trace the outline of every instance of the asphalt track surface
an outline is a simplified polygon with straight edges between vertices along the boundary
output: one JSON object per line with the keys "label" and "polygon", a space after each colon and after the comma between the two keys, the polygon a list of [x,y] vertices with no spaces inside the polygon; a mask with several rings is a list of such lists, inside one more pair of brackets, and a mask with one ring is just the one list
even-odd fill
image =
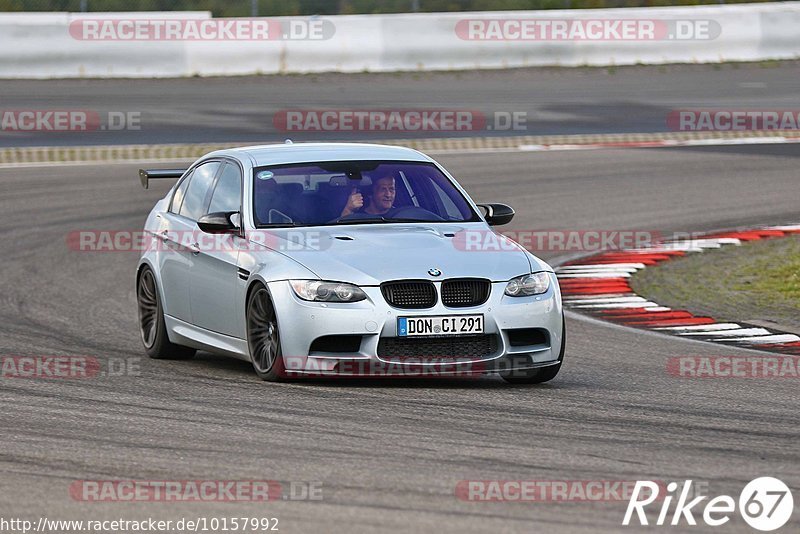
{"label": "asphalt track surface", "polygon": [[[697,380],[672,378],[665,370],[667,358],[684,355],[755,354],[569,317],[567,360],[557,380],[542,386],[508,386],[500,378],[433,380],[339,380],[284,384],[260,383],[247,363],[203,353],[190,362],[147,360],[138,337],[133,284],[137,253],[86,253],[69,250],[64,239],[70,230],[139,230],[150,207],[169,187],[163,183],[141,190],[134,165],[0,168],[0,233],[3,250],[0,355],[86,355],[101,358],[141,358],[139,376],[77,380],[0,379],[0,516],[34,519],[171,519],[221,516],[279,517],[281,532],[335,531],[340,532],[619,532],[626,503],[465,503],[453,494],[461,480],[695,480],[707,484],[710,493],[737,496],[747,481],[759,476],[777,476],[796,490],[800,487],[800,401],[795,380]],[[799,147],[766,145],[749,147],[446,155],[439,158],[479,201],[507,201],[519,211],[510,229],[641,229],[665,232],[705,230],[758,223],[797,221]],[[321,481],[322,502],[226,503],[83,503],[69,497],[69,484],[84,479]],[[718,532],[749,531],[740,517]],[[683,526],[658,528],[664,531],[707,529]],[[556,261],[561,252],[546,252],[541,256]]]}
{"label": "asphalt track surface", "polygon": [[[800,77],[800,61],[762,64],[688,65],[561,69],[549,68],[461,72],[365,74],[335,74],[146,80],[66,80],[50,81],[0,80],[0,110],[84,110],[98,113],[103,123],[109,111],[140,114],[140,130],[82,132],[0,132],[0,147],[23,146],[211,142],[254,143],[292,138],[296,140],[345,140],[469,136],[668,132],[667,115],[676,109],[795,109],[797,101],[797,81]],[[275,126],[274,118],[281,110],[473,110],[485,116],[492,131],[482,127],[462,132],[428,130],[421,132],[286,132]],[[498,130],[494,123],[494,112],[525,113],[527,118],[521,131]]]}

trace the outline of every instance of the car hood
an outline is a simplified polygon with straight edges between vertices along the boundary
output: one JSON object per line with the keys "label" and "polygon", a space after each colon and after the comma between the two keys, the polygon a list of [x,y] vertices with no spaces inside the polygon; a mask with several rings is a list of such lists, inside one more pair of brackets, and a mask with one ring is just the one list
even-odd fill
{"label": "car hood", "polygon": [[[534,257],[508,238],[495,233],[484,224],[393,224],[357,225],[271,230],[269,247],[280,251],[309,269],[321,279],[348,282],[364,286],[373,286],[389,280],[404,279],[441,279],[461,277],[479,277],[497,281],[505,281],[525,273],[551,269],[548,265]],[[474,247],[479,240],[490,243],[489,247]],[[434,277],[428,273],[432,269],[438,269],[442,274]],[[470,247],[466,245],[468,239],[472,239]]]}

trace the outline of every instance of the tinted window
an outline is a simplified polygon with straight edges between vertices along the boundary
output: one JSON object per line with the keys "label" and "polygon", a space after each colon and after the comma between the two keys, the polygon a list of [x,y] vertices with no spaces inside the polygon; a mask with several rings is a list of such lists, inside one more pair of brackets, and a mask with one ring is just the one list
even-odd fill
{"label": "tinted window", "polygon": [[253,198],[256,224],[260,226],[293,224],[298,225],[322,225],[352,222],[362,224],[400,221],[417,222],[462,222],[479,220],[468,202],[448,178],[434,164],[417,162],[346,161],[264,167],[254,169]]}
{"label": "tinted window", "polygon": [[210,213],[239,211],[241,202],[241,174],[238,166],[230,163],[226,163],[218,180],[214,190],[208,212]]}
{"label": "tinted window", "polygon": [[192,175],[191,173],[185,177],[176,190],[173,197],[172,202],[170,206],[169,211],[173,213],[179,213],[185,194],[187,188],[189,184]]}
{"label": "tinted window", "polygon": [[179,214],[193,220],[197,220],[204,214],[206,201],[207,196],[214,177],[220,165],[220,162],[211,162],[202,165],[196,168],[186,191],[184,199]]}
{"label": "tinted window", "polygon": [[457,219],[460,215],[460,211],[453,200],[442,188],[437,182],[433,181],[432,183],[434,191],[442,205],[440,209],[443,209],[447,214],[449,219]]}

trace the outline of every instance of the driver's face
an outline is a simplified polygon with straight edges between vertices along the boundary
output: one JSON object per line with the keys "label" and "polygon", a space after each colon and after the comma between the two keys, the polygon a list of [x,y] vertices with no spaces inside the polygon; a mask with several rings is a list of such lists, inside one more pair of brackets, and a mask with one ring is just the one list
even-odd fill
{"label": "driver's face", "polygon": [[378,179],[374,184],[372,191],[372,205],[376,211],[385,212],[389,211],[392,207],[396,197],[395,181],[393,177],[389,176]]}

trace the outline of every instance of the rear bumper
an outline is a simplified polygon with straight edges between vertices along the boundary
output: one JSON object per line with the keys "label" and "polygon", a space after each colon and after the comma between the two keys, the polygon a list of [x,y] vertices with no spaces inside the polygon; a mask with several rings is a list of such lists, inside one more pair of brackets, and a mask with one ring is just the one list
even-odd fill
{"label": "rear bumper", "polygon": [[[490,297],[483,305],[466,308],[447,308],[439,302],[435,307],[424,310],[401,310],[387,305],[378,287],[364,287],[368,300],[347,304],[307,302],[297,298],[287,282],[271,282],[269,288],[276,308],[285,366],[288,374],[303,376],[472,376],[546,367],[558,364],[563,333],[563,312],[557,279],[551,272],[551,287],[545,294],[529,297],[511,297],[504,295],[505,283],[493,283]],[[397,338],[397,317],[453,315],[469,315],[482,314],[484,318],[484,333],[495,337],[492,351],[480,355],[448,354],[434,357],[409,354],[401,357],[381,355],[378,344],[382,338]],[[354,345],[345,352],[312,350],[314,341],[325,336],[351,336]],[[544,335],[533,344],[527,344],[514,334],[521,329],[538,329]]]}

